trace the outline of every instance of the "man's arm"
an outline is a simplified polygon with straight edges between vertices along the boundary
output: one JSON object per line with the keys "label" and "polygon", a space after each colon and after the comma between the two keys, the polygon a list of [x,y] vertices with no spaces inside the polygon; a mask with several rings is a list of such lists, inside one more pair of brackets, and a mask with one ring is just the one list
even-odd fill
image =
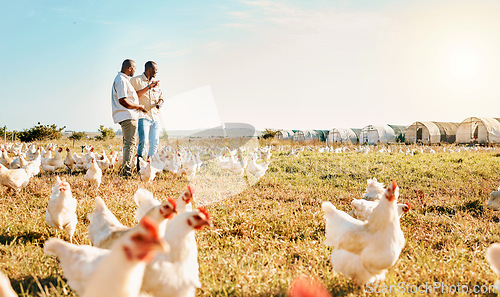
{"label": "man's arm", "polygon": [[157,86],[159,81],[154,81],[144,88],[139,90],[136,90],[137,96],[139,97],[143,96],[146,92],[153,88]]}
{"label": "man's arm", "polygon": [[[123,106],[128,109],[133,109],[138,110],[143,112],[147,112],[143,105],[138,105],[133,103],[125,97],[118,99],[119,103]],[[147,90],[147,87],[146,88]]]}

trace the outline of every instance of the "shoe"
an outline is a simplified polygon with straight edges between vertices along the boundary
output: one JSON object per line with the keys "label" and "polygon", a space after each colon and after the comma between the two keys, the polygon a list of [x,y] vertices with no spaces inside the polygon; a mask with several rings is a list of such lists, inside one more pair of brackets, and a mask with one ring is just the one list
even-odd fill
{"label": "shoe", "polygon": [[131,171],[129,170],[124,169],[123,171],[122,169],[121,176],[124,177],[131,177],[132,175]]}
{"label": "shoe", "polygon": [[140,171],[140,159],[139,161],[140,156],[137,156],[137,163],[136,165],[137,173],[141,172]]}

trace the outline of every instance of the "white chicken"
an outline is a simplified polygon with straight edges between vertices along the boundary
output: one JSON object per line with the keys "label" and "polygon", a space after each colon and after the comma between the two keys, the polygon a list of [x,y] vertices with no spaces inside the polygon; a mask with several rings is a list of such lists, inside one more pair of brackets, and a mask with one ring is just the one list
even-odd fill
{"label": "white chicken", "polygon": [[[109,210],[101,199],[97,199],[98,197],[96,199],[96,207],[93,213],[89,214],[88,217],[90,222],[89,227],[89,236],[93,245],[102,248],[110,248],[115,241],[127,234],[134,231],[138,226],[133,227],[131,228],[123,226]],[[144,216],[153,221],[158,227],[162,226],[162,230],[159,232],[161,236],[164,234],[166,227],[166,221],[171,218],[176,211],[175,201],[170,197],[167,201],[159,204],[150,209]]]}
{"label": "white chicken", "polygon": [[55,238],[52,238],[45,242],[44,250],[46,254],[57,256],[69,286],[81,296],[138,296],[144,271],[145,261],[150,260],[152,251],[163,247],[154,224],[146,219],[140,222],[141,227],[130,233],[114,244],[111,250],[103,249],[86,245],[74,245]]}
{"label": "white chicken", "polygon": [[227,166],[227,170],[237,175],[243,175],[246,165],[244,161],[239,159],[235,158],[235,156],[231,154],[229,158],[229,161]]}
{"label": "white chicken", "polygon": [[17,192],[24,188],[28,185],[31,176],[31,172],[28,168],[12,169],[7,169],[4,165],[0,164],[0,184],[9,188]]}
{"label": "white chicken", "polygon": [[[154,208],[160,206],[162,203],[155,199],[152,193],[145,189],[141,188],[136,191],[134,195],[134,200],[138,208],[134,216],[137,221],[139,221],[149,212]],[[194,193],[194,188],[190,185],[188,185],[188,189],[179,196],[175,202],[172,198],[168,198],[168,201],[173,205],[175,209],[175,213],[181,213],[187,211],[191,211],[192,207],[190,203],[193,201]],[[159,230],[160,234],[164,234],[167,226],[167,221],[159,224]]]}
{"label": "white chicken", "polygon": [[170,246],[170,251],[168,254],[162,253],[158,254],[146,268],[143,283],[142,291],[157,297],[194,297],[196,288],[201,286],[198,274],[197,246],[192,244],[190,235],[194,235],[194,231],[202,229],[205,226],[211,226],[211,221],[208,213],[205,209],[199,208],[193,211],[181,213],[172,219],[168,226],[164,239]]}
{"label": "white chicken", "polygon": [[363,199],[370,201],[376,201],[380,200],[383,196],[385,191],[383,183],[378,182],[376,178],[372,178],[367,180],[367,188],[366,193],[363,194]]}
{"label": "white chicken", "polygon": [[183,164],[181,173],[186,175],[188,179],[192,179],[195,177],[198,167],[198,161],[196,160],[196,156],[190,153]]}
{"label": "white chicken", "polygon": [[163,170],[163,168],[164,164],[157,164],[155,163],[156,166],[154,166],[149,157],[148,157],[147,161],[144,161],[141,156],[140,158],[139,156],[140,168],[140,172],[139,170],[141,180],[151,182],[155,177],[157,173]]}
{"label": "white chicken", "polygon": [[488,205],[488,208],[495,210],[500,210],[500,186],[497,191],[493,191],[490,195],[487,205]]}
{"label": "white chicken", "polygon": [[[362,221],[366,221],[372,212],[374,208],[378,205],[379,201],[370,201],[362,199],[355,199],[351,202],[352,210],[349,214],[355,218]],[[397,206],[398,217],[401,217],[402,213],[407,213],[411,208],[410,204],[406,203],[398,203]]]}
{"label": "white chicken", "polygon": [[0,164],[6,166],[4,167],[10,168],[10,164],[14,161],[14,158],[9,157],[7,152],[4,147],[1,149],[2,155],[0,158]]}
{"label": "white chicken", "polygon": [[64,162],[61,153],[63,149],[61,148],[60,148],[56,150],[56,151],[53,158],[42,158],[41,163],[43,165],[53,166],[55,169],[56,171],[56,169],[64,167]]}
{"label": "white chicken", "polygon": [[130,297],[139,297],[143,279],[147,263],[151,261],[156,252],[160,252],[165,250],[163,242],[158,235],[158,231],[154,222],[150,221],[147,216],[140,222],[139,226],[118,241],[112,246],[110,254],[103,259],[89,279],[84,292],[83,297],[107,297],[111,296]]}
{"label": "white chicken", "polygon": [[101,197],[97,196],[95,199],[95,207],[93,212],[88,214],[87,217],[89,221],[88,233],[91,242],[94,246],[102,248],[104,242],[110,237],[112,233],[119,231],[127,230],[129,227],[123,225],[116,217],[107,207],[105,203]]}
{"label": "white chicken", "polygon": [[10,281],[6,275],[1,272],[0,273],[0,297],[16,297],[18,296],[13,289],[11,285]]}
{"label": "white chicken", "polygon": [[[485,255],[486,259],[489,264],[491,268],[495,273],[495,274],[500,275],[500,243],[492,243],[488,248]],[[497,290],[499,290],[500,288],[500,280],[497,280],[494,285]]]}
{"label": "white chicken", "polygon": [[64,160],[64,165],[66,165],[68,169],[72,172],[77,169],[77,163],[71,152],[72,151],[68,148],[66,148],[67,154]]}
{"label": "white chicken", "polygon": [[180,153],[176,152],[178,153],[173,154],[171,158],[168,158],[165,164],[164,170],[169,172],[175,177],[179,177],[181,174],[182,162],[181,158]]}
{"label": "white chicken", "polygon": [[356,282],[362,284],[383,280],[388,269],[395,264],[405,244],[405,238],[400,226],[399,218],[396,204],[399,193],[398,185],[394,181],[385,191],[384,196],[376,206],[366,222],[355,219],[344,212],[336,209],[330,202],[323,202],[322,207],[325,214],[326,224],[326,238],[325,245],[333,247],[331,262],[334,270],[352,278]]}
{"label": "white chicken", "polygon": [[27,165],[28,162],[27,162],[23,153],[20,153],[18,157],[14,159],[10,165],[10,169],[18,169],[23,167]]}
{"label": "white chicken", "polygon": [[252,154],[250,161],[247,167],[247,172],[259,179],[263,176],[267,170],[270,163],[269,159],[265,162],[257,165],[256,158],[257,158],[255,154]]}
{"label": "white chicken", "polygon": [[84,180],[88,181],[92,184],[91,185],[96,187],[97,188],[100,186],[101,182],[102,175],[102,171],[97,164],[95,158],[91,159],[90,167],[87,171],[84,177]]}
{"label": "white chicken", "polygon": [[194,201],[194,197],[195,193],[194,187],[192,185],[188,185],[186,191],[185,191],[176,199],[177,209],[178,213],[180,213],[188,211],[192,211],[192,205]]}
{"label": "white chicken", "polygon": [[41,155],[37,155],[34,160],[28,162],[23,168],[25,168],[29,176],[32,177],[39,174],[41,165]]}
{"label": "white chicken", "polygon": [[96,156],[96,161],[98,165],[101,169],[103,171],[105,171],[112,168],[112,161],[109,159],[104,150],[101,151],[102,154],[98,156]]}
{"label": "white chicken", "polygon": [[62,180],[56,175],[56,181],[53,187],[51,196],[46,211],[46,222],[52,227],[58,229],[64,229],[68,234],[70,238],[70,242],[72,242],[73,236],[76,229],[77,221],[78,223],[76,212],[77,204],[77,200],[72,197],[71,189],[69,183],[63,178]]}

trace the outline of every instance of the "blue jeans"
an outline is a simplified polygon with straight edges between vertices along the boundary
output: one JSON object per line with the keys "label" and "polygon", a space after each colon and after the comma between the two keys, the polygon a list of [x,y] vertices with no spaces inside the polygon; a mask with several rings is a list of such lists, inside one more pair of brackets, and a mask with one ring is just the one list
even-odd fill
{"label": "blue jeans", "polygon": [[153,156],[156,152],[158,147],[160,131],[159,122],[140,118],[138,124],[138,129],[139,141],[137,153],[138,156],[145,158],[144,154],[146,143],[147,141],[149,146],[148,155],[149,157]]}

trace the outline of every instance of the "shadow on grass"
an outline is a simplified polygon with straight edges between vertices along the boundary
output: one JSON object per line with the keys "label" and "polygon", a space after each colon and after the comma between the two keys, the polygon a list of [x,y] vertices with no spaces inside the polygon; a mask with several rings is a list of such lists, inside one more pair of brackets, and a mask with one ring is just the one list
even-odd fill
{"label": "shadow on grass", "polygon": [[20,244],[35,243],[41,243],[48,239],[47,235],[46,233],[27,231],[29,232],[20,233],[12,235],[10,235],[0,234],[0,244],[7,245],[11,244],[13,241],[17,241],[15,242]]}
{"label": "shadow on grass", "polygon": [[30,275],[28,275],[18,279],[11,279],[11,284],[14,290],[19,294],[22,292],[37,296],[46,296],[46,291],[50,291],[51,288],[56,288],[61,287],[62,279],[58,276],[51,276],[44,278],[35,278]]}

